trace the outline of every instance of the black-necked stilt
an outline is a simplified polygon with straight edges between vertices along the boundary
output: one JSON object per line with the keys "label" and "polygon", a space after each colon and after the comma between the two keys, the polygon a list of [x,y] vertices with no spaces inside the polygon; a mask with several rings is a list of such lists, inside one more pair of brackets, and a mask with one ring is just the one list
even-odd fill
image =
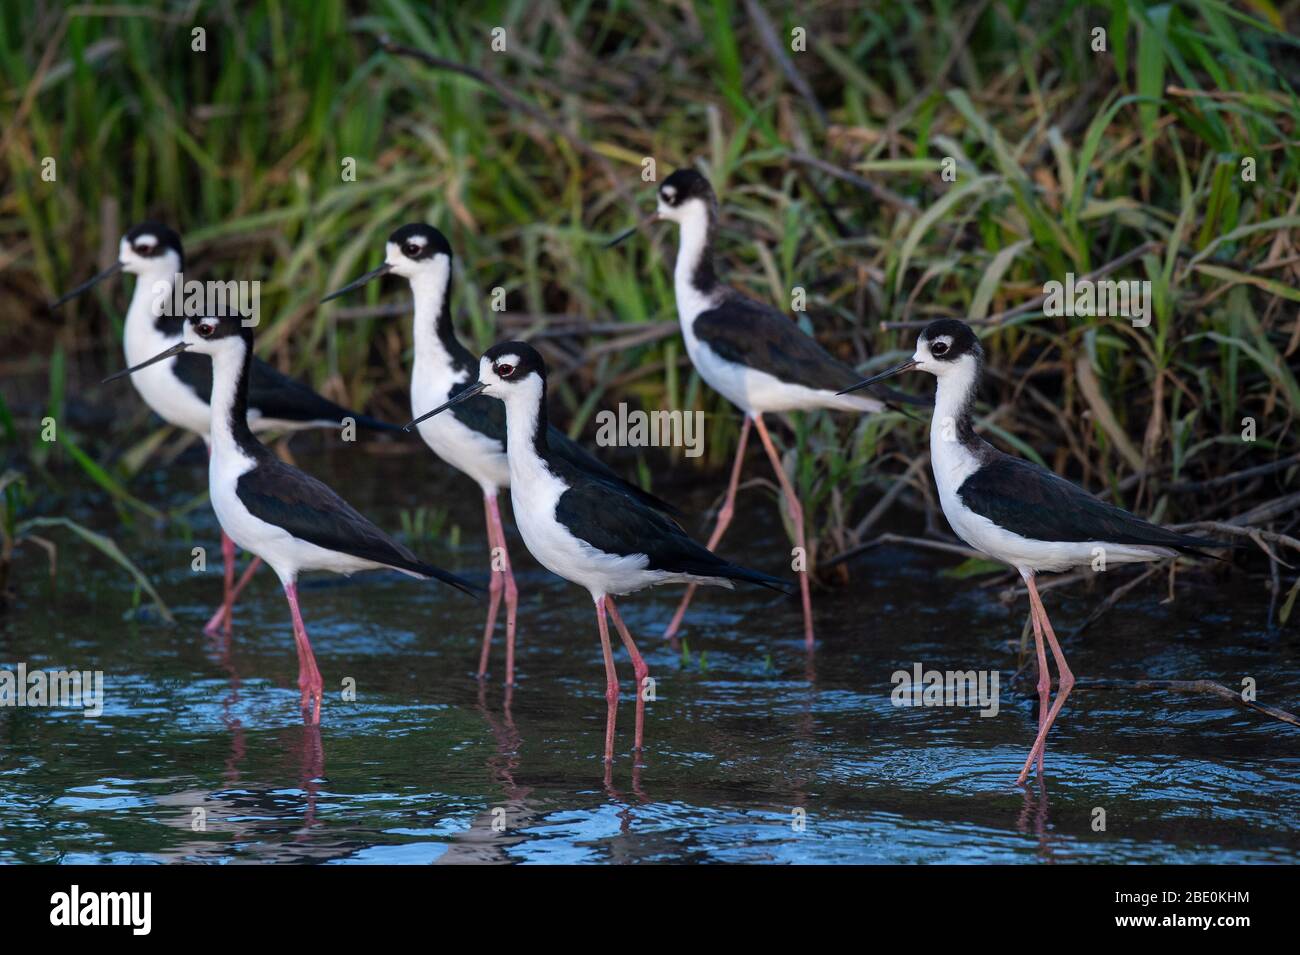
{"label": "black-necked stilt", "polygon": [[[719,280],[714,270],[713,251],[719,205],[709,181],[697,171],[684,168],[673,173],[659,186],[657,211],[641,225],[664,219],[680,226],[680,242],[674,273],[676,303],[688,355],[703,380],[745,413],[727,493],[708,547],[715,547],[730,523],[750,427],[756,428],[783,492],[800,553],[807,554],[802,507],[762,418],[765,412],[785,412],[823,408],[850,411],[880,412],[885,403],[873,397],[836,393],[860,378],[851,367],[830,355],[779,310],[748,298]],[[799,573],[806,645],[811,648],[814,642],[810,590],[806,569]],[[676,634],[695,590],[687,590],[664,635],[670,639]],[[615,239],[611,246],[634,234],[635,228]],[[911,401],[906,396],[888,395],[892,399]]]}
{"label": "black-necked stilt", "polygon": [[[1151,524],[1122,509],[1102,501],[1041,466],[1001,452],[975,434],[971,412],[982,374],[983,352],[975,333],[962,321],[947,319],[933,322],[920,333],[913,358],[845,390],[851,392],[910,369],[925,371],[937,378],[935,406],[930,431],[931,463],[944,514],[955,532],[972,547],[1017,569],[1026,583],[1036,644],[1039,679],[1039,732],[1017,781],[1023,784],[1036,758],[1041,777],[1046,738],[1074,683],[1035,584],[1035,574],[1060,572],[1076,567],[1150,561],[1188,553],[1204,556],[1199,549],[1226,546],[1215,541],[1183,535]],[[1059,692],[1048,710],[1050,680],[1044,648],[1045,634],[1059,671]]]}
{"label": "black-necked stilt", "polygon": [[[457,338],[451,315],[452,250],[441,231],[419,222],[398,228],[386,241],[384,264],[322,299],[326,302],[390,273],[408,280],[413,294],[414,365],[411,377],[412,415],[446,403],[477,380],[478,360]],[[498,505],[498,491],[510,484],[505,411],[500,401],[483,396],[455,404],[452,414],[421,421],[418,432],[437,456],[478,483],[483,493],[489,547],[492,555],[491,597],[478,669],[480,679],[486,674],[491,638],[503,591],[506,605],[506,684],[513,684],[515,648],[517,593]],[[554,454],[598,479],[612,484],[652,507],[674,515],[677,511],[656,497],[627,482],[558,429],[549,428],[546,441]]]}
{"label": "black-necked stilt", "polygon": [[240,547],[267,562],[280,579],[290,606],[299,660],[299,682],[304,710],[313,698],[312,722],[318,722],[323,684],[299,609],[296,582],[301,571],[321,570],[348,575],[362,570],[393,569],[418,578],[436,578],[470,593],[476,588],[459,577],[422,561],[356,511],[325,484],[275,457],[255,436],[247,418],[253,362],[253,333],[238,317],[194,317],[185,322],[181,340],[156,355],[106,379],[113,380],[190,351],[211,358],[209,491],[211,502],[224,532]]}
{"label": "black-necked stilt", "polygon": [[477,380],[446,403],[414,419],[409,428],[479,394],[501,399],[505,404],[511,500],[520,534],[533,557],[554,573],[589,590],[595,604],[607,679],[606,760],[612,759],[618,685],[606,620],[608,610],[633,662],[637,691],[635,748],[643,748],[644,690],[648,669],[611,599],[655,585],[681,583],[733,586],[733,581],[743,581],[784,590],[784,581],[725,561],[692,539],[673,520],[616,484],[596,477],[551,447],[547,418],[545,362],[533,348],[519,341],[495,345],[480,358]]}
{"label": "black-necked stilt", "polygon": [[[184,316],[159,313],[156,302],[169,302],[178,276],[183,272],[183,251],[180,236],[164,224],[146,221],[134,226],[120,239],[118,263],[61,296],[50,308],[58,307],[121,271],[138,276],[124,324],[124,349],[127,366],[136,365],[181,341]],[[266,362],[253,358],[248,386],[248,423],[254,431],[282,431],[316,427],[340,427],[348,417],[363,429],[400,432],[398,427],[345,408],[321,396],[307,386],[284,375]],[[169,423],[199,435],[209,444],[210,400],[213,386],[211,362],[203,355],[183,352],[132,379],[136,390],[154,412]],[[260,563],[254,558],[237,584],[234,580],[234,547],[223,533],[224,591],[222,604],[203,629],[211,634],[224,624],[227,634],[231,629],[233,604]]]}

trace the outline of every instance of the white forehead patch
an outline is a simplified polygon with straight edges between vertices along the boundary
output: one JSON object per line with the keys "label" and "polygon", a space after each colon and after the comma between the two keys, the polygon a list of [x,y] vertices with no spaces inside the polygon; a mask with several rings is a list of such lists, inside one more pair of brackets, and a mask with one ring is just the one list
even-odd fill
{"label": "white forehead patch", "polygon": [[414,235],[405,240],[408,242],[415,245],[420,248],[426,246],[428,241],[426,237],[421,235]]}
{"label": "white forehead patch", "polygon": [[519,364],[520,360],[518,356],[511,354],[507,354],[498,357],[493,363],[493,366],[502,365],[516,366]]}
{"label": "white forehead patch", "polygon": [[672,200],[676,195],[676,187],[669,185],[664,185],[661,190],[662,195],[667,199]]}
{"label": "white forehead patch", "polygon": [[139,246],[152,248],[158,244],[157,237],[152,234],[143,234],[136,237],[133,244]]}

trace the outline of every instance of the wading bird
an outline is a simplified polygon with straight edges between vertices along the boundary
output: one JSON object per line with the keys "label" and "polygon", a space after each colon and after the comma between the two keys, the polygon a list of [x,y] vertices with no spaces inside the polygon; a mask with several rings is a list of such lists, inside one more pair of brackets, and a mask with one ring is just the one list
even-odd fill
{"label": "wading bird", "polygon": [[[1017,782],[1023,785],[1036,759],[1041,777],[1047,736],[1075,682],[1061,650],[1035,584],[1035,575],[1091,565],[1100,557],[1106,565],[1157,560],[1186,553],[1204,556],[1199,549],[1225,547],[1222,543],[1180,534],[1157,526],[1102,501],[1041,466],[1001,452],[974,433],[972,408],[982,375],[983,351],[973,330],[962,321],[947,319],[933,322],[920,333],[913,358],[846,389],[849,393],[910,369],[923,371],[936,376],[936,399],[930,430],[931,463],[943,511],[954,531],[972,547],[1017,569],[1027,585],[1038,666],[1039,730]],[[1044,646],[1045,635],[1059,672],[1058,694],[1049,709],[1050,679]]]}
{"label": "wading bird", "polygon": [[[322,299],[324,303],[390,273],[408,280],[413,296],[414,365],[411,376],[412,416],[449,401],[477,379],[478,360],[457,338],[451,315],[452,250],[444,234],[430,226],[414,222],[395,230],[385,244],[385,263]],[[418,433],[437,456],[475,481],[482,491],[492,568],[489,610],[483,636],[478,672],[479,679],[486,675],[491,640],[503,592],[506,606],[506,684],[514,684],[517,591],[498,505],[498,492],[510,484],[505,408],[500,401],[482,395],[456,404],[451,414],[421,421]],[[546,441],[554,454],[593,478],[610,484],[658,510],[675,515],[679,512],[656,497],[627,482],[559,430],[550,427]]]}
{"label": "wading bird", "polygon": [[[708,546],[715,548],[732,520],[735,499],[751,424],[758,433],[784,495],[799,554],[807,555],[803,510],[763,419],[763,414],[824,408],[844,411],[877,412],[884,408],[884,399],[917,403],[907,396],[877,391],[877,397],[836,393],[861,378],[851,367],[830,355],[776,308],[752,300],[719,280],[714,270],[713,251],[718,215],[717,197],[707,179],[692,169],[673,172],[659,187],[657,211],[641,224],[610,242],[611,247],[653,222],[666,219],[680,226],[680,243],[674,271],[675,300],[688,355],[702,379],[745,413],[726,495]],[[799,571],[806,647],[813,648],[814,632],[807,569]],[[664,635],[674,638],[695,590],[689,586]]]}
{"label": "wading bird", "polygon": [[551,447],[546,404],[546,367],[541,355],[524,342],[506,342],[492,347],[481,357],[477,380],[446,403],[416,418],[407,428],[482,394],[505,402],[511,499],[518,529],[531,554],[553,573],[586,588],[594,601],[605,666],[607,711],[605,758],[612,761],[618,686],[605,613],[612,617],[633,664],[636,678],[635,749],[642,750],[647,667],[612,599],[655,585],[681,583],[733,586],[733,581],[743,581],[785,591],[782,580],[726,562],[689,537],[675,522],[620,486],[594,477]]}
{"label": "wading bird", "polygon": [[275,457],[255,436],[248,421],[250,383],[253,365],[253,333],[238,317],[191,317],[185,324],[181,340],[152,357],[105,380],[112,381],[190,351],[211,358],[209,491],[212,505],[224,532],[240,547],[265,561],[279,577],[290,607],[299,662],[299,685],[304,712],[310,707],[311,723],[319,723],[323,684],[299,609],[296,583],[301,571],[321,570],[348,575],[362,570],[391,569],[420,578],[435,578],[471,594],[477,588],[457,576],[419,560],[411,551],[388,536],[320,481]]}
{"label": "wading bird", "polygon": [[[183,271],[183,253],[180,236],[166,225],[145,221],[131,228],[120,240],[118,262],[60,297],[50,307],[55,309],[121,271],[138,276],[124,324],[123,341],[127,366],[137,364],[181,341],[184,316],[171,313],[175,286]],[[284,431],[318,427],[342,427],[349,418],[357,427],[394,432],[401,429],[337,405],[254,357],[248,384],[248,423],[254,431]],[[210,360],[196,353],[182,353],[131,379],[137,391],[151,409],[170,424],[200,435],[209,446],[210,399],[213,379]],[[231,631],[233,605],[260,563],[255,557],[236,585],[234,580],[235,554],[230,538],[223,533],[224,590],[222,604],[205,626],[205,632],[214,633],[223,626],[227,634]]]}

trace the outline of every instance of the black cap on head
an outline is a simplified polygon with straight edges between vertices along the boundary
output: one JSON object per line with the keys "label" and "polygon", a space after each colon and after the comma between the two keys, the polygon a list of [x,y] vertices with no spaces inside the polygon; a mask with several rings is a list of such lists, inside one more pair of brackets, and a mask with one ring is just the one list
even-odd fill
{"label": "black cap on head", "polygon": [[[184,256],[181,238],[173,229],[157,221],[146,220],[130,228],[124,236],[136,254],[146,258],[157,257],[169,249],[173,251],[183,260]],[[149,237],[155,241],[149,242]]]}
{"label": "black cap on head", "polygon": [[239,337],[251,344],[254,329],[237,313],[230,314],[215,314],[192,316],[187,319],[200,337],[206,340],[214,340],[232,337]]}
{"label": "black cap on head", "polygon": [[675,171],[665,179],[659,188],[659,196],[668,206],[676,206],[691,198],[700,198],[711,204],[716,202],[715,194],[708,180],[698,171],[688,168],[684,168]]}
{"label": "black cap on head", "polygon": [[497,375],[505,381],[521,380],[533,372],[537,372],[544,382],[546,378],[546,367],[544,359],[533,347],[524,342],[511,341],[497,344],[488,349],[483,356],[491,362]]}
{"label": "black cap on head", "polygon": [[452,253],[448,240],[438,229],[423,223],[411,223],[401,227],[391,234],[388,241],[397,245],[405,257],[414,260],[426,260],[442,253],[450,258]]}
{"label": "black cap on head", "polygon": [[933,358],[940,361],[954,361],[967,354],[973,354],[978,359],[982,359],[982,348],[972,328],[966,323],[956,319],[941,319],[931,323],[923,330],[921,337],[928,345]]}

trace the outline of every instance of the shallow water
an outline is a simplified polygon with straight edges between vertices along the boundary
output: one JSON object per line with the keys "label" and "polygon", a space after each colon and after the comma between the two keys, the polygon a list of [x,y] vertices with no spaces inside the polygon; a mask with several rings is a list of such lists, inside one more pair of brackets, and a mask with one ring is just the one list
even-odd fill
{"label": "shallow water", "polygon": [[[0,618],[0,665],[104,671],[105,709],[98,718],[51,708],[0,709],[0,861],[129,862],[316,861],[338,863],[693,861],[780,862],[1293,862],[1300,858],[1300,732],[1206,696],[1157,691],[1076,689],[1050,738],[1045,785],[1012,785],[1036,730],[1032,673],[1011,689],[1026,606],[1002,607],[995,588],[936,575],[955,560],[905,549],[882,549],[852,564],[852,586],[814,593],[819,643],[814,657],[803,652],[798,603],[761,590],[699,592],[676,651],[659,638],[678,596],[677,588],[633,595],[619,605],[657,680],[642,766],[632,759],[632,668],[617,650],[623,685],[615,765],[603,767],[604,679],[594,615],[586,593],[535,566],[510,528],[521,593],[517,689],[502,688],[503,625],[499,625],[491,680],[473,679],[485,607],[441,585],[385,574],[307,580],[300,596],[327,689],[355,679],[356,702],[327,697],[319,731],[303,725],[297,710],[296,663],[286,605],[269,570],[245,592],[229,645],[200,633],[221,588],[215,525],[206,507],[192,512],[193,541],[172,528],[126,528],[89,492],[66,512],[112,534],[155,580],[179,623],[130,609],[132,586],[103,558],[61,536],[59,584],[51,591],[39,551],[20,551],[19,606]],[[1300,658],[1295,631],[1266,632],[1266,590],[1232,578],[1204,578],[1166,605],[1161,585],[1143,586],[1064,650],[1079,679],[1213,679],[1233,688],[1254,677],[1262,702],[1300,709]],[[482,508],[469,481],[446,475],[432,459],[337,452],[298,459],[387,529],[397,531],[403,507],[448,506],[461,543],[414,542],[422,557],[484,580]],[[1001,693],[996,717],[969,707],[895,707],[891,675],[919,663],[933,670],[998,670]],[[775,573],[786,549],[768,492],[749,490],[723,553]],[[179,506],[203,486],[203,463],[189,456],[169,471],[143,476],[132,489],[160,505]],[[1063,638],[1106,595],[1108,582],[1045,595]],[[701,515],[716,488],[705,486],[691,499],[669,494]],[[208,573],[190,571],[193,545],[208,546]]]}

